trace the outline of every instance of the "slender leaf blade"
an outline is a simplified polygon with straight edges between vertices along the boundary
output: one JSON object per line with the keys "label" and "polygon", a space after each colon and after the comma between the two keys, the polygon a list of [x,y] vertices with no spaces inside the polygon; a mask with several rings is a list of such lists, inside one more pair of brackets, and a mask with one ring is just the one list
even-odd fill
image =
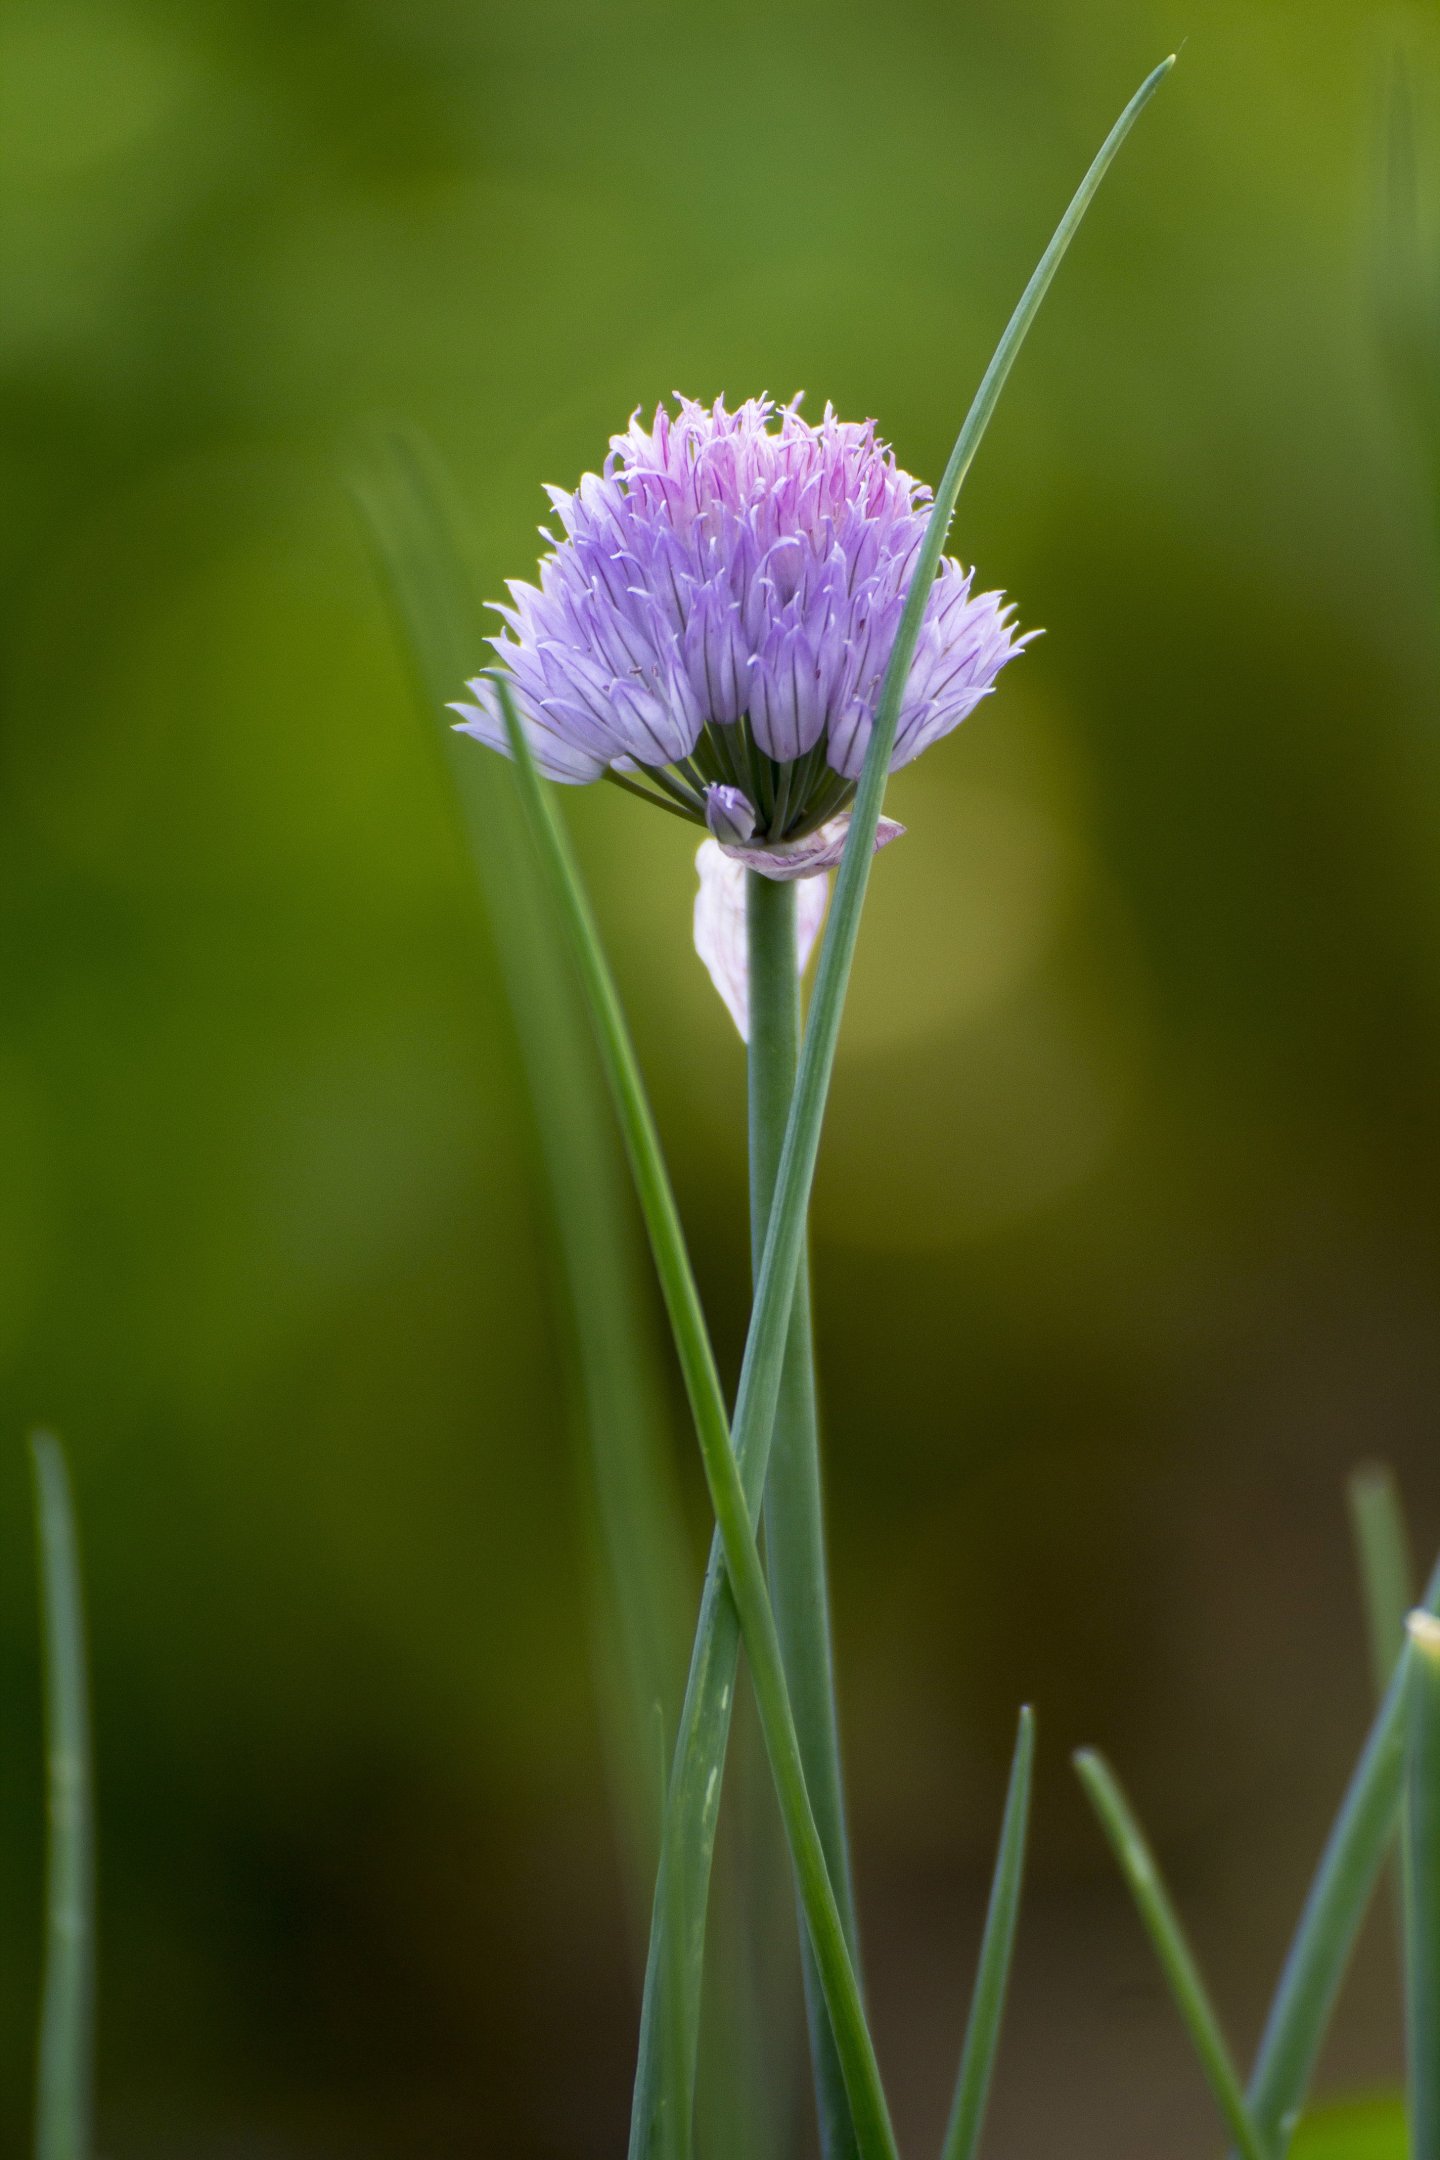
{"label": "slender leaf blade", "polygon": [[1440,2160],[1440,1621],[1428,1612],[1417,1612],[1407,1622],[1410,1645],[1409,1714],[1406,1785],[1409,1860],[1406,1907],[1406,2000],[1411,2128],[1415,2160]]}
{"label": "slender leaf blade", "polygon": [[1016,1935],[1029,1822],[1035,1741],[1034,1715],[1027,1705],[1021,1713],[984,1933],[953,2102],[940,2160],[973,2160],[978,2148],[994,2072]]}
{"label": "slender leaf blade", "polygon": [[1075,1766],[1128,1885],[1174,2000],[1200,2061],[1222,2117],[1245,2160],[1267,2160],[1267,2152],[1246,2103],[1240,2079],[1196,1961],[1151,1850],[1123,1790],[1103,1757],[1093,1750],[1081,1750],[1074,1758]]}

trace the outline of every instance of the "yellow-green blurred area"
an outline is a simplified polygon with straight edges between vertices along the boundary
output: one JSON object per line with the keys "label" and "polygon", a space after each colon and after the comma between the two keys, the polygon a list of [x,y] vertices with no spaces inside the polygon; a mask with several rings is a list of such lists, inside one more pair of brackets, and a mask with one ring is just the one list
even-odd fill
{"label": "yellow-green blurred area", "polygon": [[[976,716],[891,791],[910,836],[877,865],[815,1198],[816,1269],[844,1721],[878,2041],[909,2150],[934,2150],[956,2052],[1017,1702],[1037,1704],[1042,1748],[1033,1872],[987,2152],[1191,2160],[1219,2149],[1206,2095],[1065,1757],[1095,1740],[1125,1774],[1246,2054],[1369,1707],[1341,1484],[1361,1457],[1397,1465],[1423,1561],[1440,1536],[1440,609],[1425,379],[1386,349],[1386,141],[1398,52],[1416,120],[1420,269],[1436,259],[1440,44],[1433,8],[1339,0],[814,0],[508,0],[12,0],[0,28],[5,434],[0,1133],[1,2145],[27,2135],[42,1829],[37,1649],[23,1429],[50,1420],[70,1447],[88,1571],[101,1802],[103,2151],[225,2160],[592,2159],[622,2149],[637,1997],[583,1628],[584,1490],[565,1425],[562,1329],[509,1018],[450,804],[346,488],[374,417],[407,415],[438,443],[471,515],[488,592],[534,568],[544,480],[572,485],[631,411],[671,392],[790,395],[878,419],[908,468],[933,480],[1012,302],[1095,145],[1147,68],[1189,38],[1067,262],[963,497],[955,545],[1045,633]],[[737,1362],[746,1298],[742,1048],[689,948],[693,835],[605,790],[565,798],[627,998],[727,1374]],[[1401,2066],[1385,1911],[1362,1947],[1323,2069],[1327,2090],[1383,2088]],[[677,1389],[673,1422],[699,1573],[707,1522]]]}

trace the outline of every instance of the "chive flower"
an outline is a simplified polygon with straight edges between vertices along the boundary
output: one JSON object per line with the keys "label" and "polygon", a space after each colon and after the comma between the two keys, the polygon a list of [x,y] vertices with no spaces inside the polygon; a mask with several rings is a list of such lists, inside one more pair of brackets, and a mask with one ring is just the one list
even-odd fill
{"label": "chive flower", "polygon": [[[729,410],[679,397],[677,416],[661,405],[648,429],[637,414],[612,443],[601,474],[586,474],[575,491],[547,490],[563,531],[539,565],[539,585],[510,580],[502,634],[491,641],[540,771],[564,784],[609,779],[708,830],[718,851],[736,865],[779,879],[818,877],[838,863],[883,681],[931,505],[930,490],[901,469],[871,423],[842,423],[828,405],[818,426],[762,397]],[[971,574],[947,558],[934,581],[899,712],[890,770],[906,765],[973,711],[1022,644],[1000,593],[973,593]],[[509,744],[495,683],[483,675],[469,684],[474,702],[456,704],[461,730],[504,752]],[[901,830],[884,820],[878,846]],[[744,880],[714,880],[733,896]]]}

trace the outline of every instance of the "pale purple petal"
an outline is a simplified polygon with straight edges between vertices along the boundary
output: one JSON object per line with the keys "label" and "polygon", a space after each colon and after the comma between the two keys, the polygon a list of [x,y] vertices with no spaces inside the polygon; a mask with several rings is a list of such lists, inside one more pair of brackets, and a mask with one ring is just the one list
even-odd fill
{"label": "pale purple petal", "polygon": [[748,797],[738,788],[726,785],[712,785],[707,789],[705,799],[706,821],[713,836],[726,846],[743,846],[751,840],[756,826],[756,812]]}
{"label": "pale purple petal", "polygon": [[[539,770],[549,779],[569,784],[585,784],[597,779],[605,769],[606,759],[588,751],[570,731],[558,729],[526,712],[517,702],[517,708]],[[490,682],[479,679],[468,685],[477,700],[476,704],[456,703],[448,707],[462,716],[455,729],[509,755],[509,739],[497,693]]]}
{"label": "pale purple petal", "polygon": [[[511,582],[495,649],[543,768],[552,778],[586,781],[621,760],[658,767],[699,756],[702,780],[725,780],[727,761],[705,744],[706,732],[745,721],[761,750],[781,764],[793,764],[821,742],[830,769],[854,781],[861,771],[883,680],[931,509],[931,492],[902,469],[871,423],[842,423],[828,406],[818,425],[762,397],[730,410],[680,397],[646,424],[638,413],[612,441],[601,472],[584,475],[575,491],[549,490],[562,535],[540,562],[537,583]],[[947,559],[929,595],[897,725],[892,770],[963,721],[1024,643],[998,593],[972,594],[969,573]],[[474,685],[475,704],[461,708],[466,729],[494,747],[507,748],[493,692]],[[786,796],[791,823],[803,822],[806,804]]]}

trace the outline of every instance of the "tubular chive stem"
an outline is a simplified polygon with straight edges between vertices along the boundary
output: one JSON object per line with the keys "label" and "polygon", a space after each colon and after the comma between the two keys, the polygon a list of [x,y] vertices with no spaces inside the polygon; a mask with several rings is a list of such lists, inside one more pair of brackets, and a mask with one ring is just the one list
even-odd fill
{"label": "tubular chive stem", "polygon": [[741,1622],[764,1736],[814,1953],[844,2070],[851,2110],[864,2160],[896,2160],[893,2132],[839,1911],[805,1782],[776,1629],[747,1500],[731,1441],[710,1345],[659,1140],[625,1021],[573,857],[543,788],[507,683],[498,673],[495,679],[526,807],[567,924],[640,1198],[690,1400],[731,1590]]}
{"label": "tubular chive stem", "polygon": [[1407,1626],[1411,1646],[1406,1791],[1409,1862],[1406,1890],[1406,2004],[1412,2149],[1415,2160],[1440,2160],[1440,1620],[1424,1611],[1411,1614]]}
{"label": "tubular chive stem", "polygon": [[[860,1969],[840,1759],[823,1520],[808,1267],[802,1251],[775,1420],[765,1501],[766,1553],[772,1596],[805,1773],[851,1956]],[[801,1001],[796,962],[796,887],[749,872],[745,878],[749,975],[748,1105],[752,1260],[759,1266],[798,1057]],[[807,2010],[822,2150],[826,2160],[848,2160],[857,2150],[839,2060],[808,1942],[802,1939]]]}
{"label": "tubular chive stem", "polygon": [[1026,1706],[1021,1713],[974,1992],[951,2111],[940,2160],[973,2160],[980,2140],[998,2046],[1017,1925],[1029,1819],[1035,1740],[1034,1713]]}
{"label": "tubular chive stem", "polygon": [[1247,2107],[1240,2080],[1191,1949],[1142,1830],[1113,1772],[1098,1752],[1083,1749],[1073,1761],[1129,1887],[1181,2017],[1189,2033],[1219,2109],[1244,2160],[1268,2160],[1267,2150]]}
{"label": "tubular chive stem", "polygon": [[45,1905],[45,1966],[38,2051],[35,2126],[35,2160],[91,2160],[92,2136],[95,1990],[94,1971],[95,1921],[93,1791],[83,1597],[71,1490],[62,1449],[50,1433],[35,1433],[31,1441],[35,1482],[43,1625],[47,1775],[47,1837]]}

